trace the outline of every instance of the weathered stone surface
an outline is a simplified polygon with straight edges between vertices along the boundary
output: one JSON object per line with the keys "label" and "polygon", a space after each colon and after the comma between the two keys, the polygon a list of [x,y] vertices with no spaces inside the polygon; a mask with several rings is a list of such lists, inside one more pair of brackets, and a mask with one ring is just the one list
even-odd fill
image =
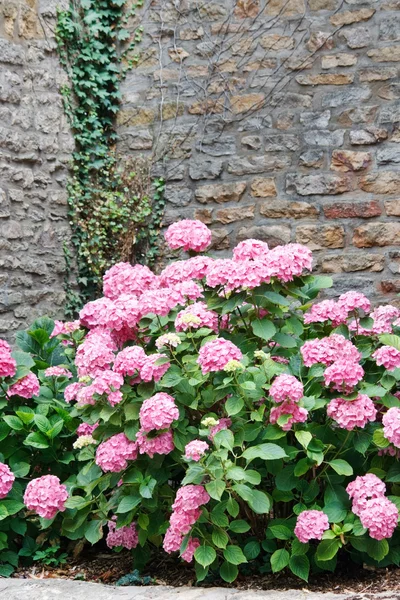
{"label": "weathered stone surface", "polygon": [[382,215],[382,210],[378,201],[372,200],[373,201],[353,202],[339,202],[332,204],[326,204],[323,208],[325,217],[329,219],[348,218],[370,218]]}
{"label": "weathered stone surface", "polygon": [[392,15],[381,20],[379,26],[379,39],[383,41],[400,41],[400,17]]}
{"label": "weathered stone surface", "polygon": [[318,50],[324,47],[324,49],[332,49],[335,45],[331,32],[327,31],[312,31],[308,40],[306,44],[306,48],[312,53],[314,53]]}
{"label": "weathered stone surface", "polygon": [[252,181],[251,186],[251,192],[250,192],[253,197],[261,197],[263,198],[276,196],[277,192],[276,188],[275,179],[273,178],[257,178]]}
{"label": "weathered stone surface", "polygon": [[267,242],[270,247],[274,247],[281,244],[289,243],[291,235],[291,231],[289,227],[285,226],[274,226],[255,226],[239,229],[237,240],[240,241],[248,238],[259,239]]}
{"label": "weathered stone surface", "polygon": [[366,87],[355,87],[347,89],[329,93],[323,97],[322,102],[323,107],[337,107],[348,104],[353,104],[363,101],[367,100],[371,97],[372,93],[370,89]]}
{"label": "weathered stone surface", "polygon": [[236,145],[235,138],[232,136],[225,137],[218,135],[215,136],[211,135],[203,137],[196,145],[196,149],[200,152],[216,157],[224,156],[228,156],[234,154],[236,150]]}
{"label": "weathered stone surface", "polygon": [[359,82],[383,81],[393,78],[397,76],[397,69],[390,67],[375,67],[373,68],[366,68],[359,71]]}
{"label": "weathered stone surface", "polygon": [[260,10],[260,0],[237,0],[235,8],[234,13],[237,18],[242,19],[252,17],[256,17]]}
{"label": "weathered stone surface", "polygon": [[196,209],[194,215],[195,220],[199,220],[204,223],[204,224],[209,225],[211,224],[213,219],[212,218],[213,211],[209,209]]}
{"label": "weathered stone surface", "polygon": [[191,201],[193,197],[193,192],[188,188],[180,186],[168,184],[166,187],[164,195],[166,201],[170,203],[175,206],[180,207],[187,206]]}
{"label": "weathered stone surface", "polygon": [[342,150],[334,150],[332,154],[331,168],[332,170],[345,172],[350,171],[357,171],[365,169],[370,165],[372,158],[371,153],[367,152],[358,152]]}
{"label": "weathered stone surface", "polygon": [[378,246],[379,247],[393,245],[395,246],[400,245],[400,223],[388,222],[373,222],[358,227],[354,230],[353,243],[355,246],[361,248]]}
{"label": "weathered stone surface", "polygon": [[388,133],[386,129],[374,127],[369,127],[363,130],[358,130],[350,131],[349,136],[351,145],[368,145],[377,143],[387,139]]}
{"label": "weathered stone surface", "polygon": [[342,176],[329,174],[308,175],[288,174],[286,181],[286,191],[290,193],[293,191],[298,194],[303,196],[310,195],[334,195],[343,193],[352,190],[351,179]]}
{"label": "weathered stone surface", "polygon": [[300,123],[304,124],[309,130],[314,128],[319,129],[323,129],[328,127],[331,116],[331,110],[326,110],[322,112],[305,112],[300,114]]}
{"label": "weathered stone surface", "polygon": [[271,0],[267,3],[265,11],[266,15],[276,16],[279,15],[279,17],[290,17],[298,15],[303,15],[305,12],[305,0]]}
{"label": "weathered stone surface", "polygon": [[270,154],[263,156],[242,157],[232,158],[229,162],[227,168],[228,172],[240,176],[250,174],[254,174],[272,171],[276,169],[282,169],[291,165],[291,158],[281,153],[277,155]]}
{"label": "weathered stone surface", "polygon": [[300,155],[299,160],[299,164],[306,167],[310,168],[315,167],[313,168],[318,168],[322,166],[324,161],[324,152],[320,150],[308,150]]}
{"label": "weathered stone surface", "polygon": [[376,156],[378,165],[396,164],[400,164],[400,147],[397,145],[387,145],[384,147],[382,147],[377,150],[377,154]]}
{"label": "weathered stone surface", "polygon": [[225,228],[212,229],[212,238],[211,249],[216,250],[220,250],[229,249],[231,246],[231,241],[229,235],[229,230]]}
{"label": "weathered stone surface", "polygon": [[296,242],[307,245],[312,250],[318,250],[324,248],[340,248],[344,247],[345,236],[343,227],[326,225],[322,226],[318,225],[299,225],[296,229]]}
{"label": "weathered stone surface", "polygon": [[353,49],[363,48],[369,45],[371,39],[370,30],[365,27],[356,27],[358,28],[346,29],[340,32],[340,37],[344,38],[348,46]]}
{"label": "weathered stone surface", "polygon": [[296,135],[280,134],[267,134],[265,138],[265,151],[270,152],[274,152],[295,151],[299,149],[300,143],[299,139]]}
{"label": "weathered stone surface", "polygon": [[373,61],[378,62],[396,62],[400,61],[400,45],[392,45],[388,46],[374,49],[368,51],[367,54]]}
{"label": "weathered stone surface", "polygon": [[264,94],[247,94],[243,95],[231,96],[231,109],[234,114],[238,114],[252,110],[253,111],[257,110],[261,107],[263,103],[265,98]]}
{"label": "weathered stone surface", "polygon": [[400,199],[394,199],[392,200],[385,200],[384,203],[385,211],[388,216],[400,216]]}
{"label": "weathered stone surface", "polygon": [[215,179],[219,176],[222,171],[223,167],[223,162],[219,160],[207,159],[201,159],[197,156],[195,161],[190,162],[189,172],[190,178],[194,180],[209,179]]}
{"label": "weathered stone surface", "polygon": [[262,140],[260,136],[244,136],[241,140],[242,145],[247,148],[254,150],[259,150],[262,146]]}
{"label": "weathered stone surface", "polygon": [[331,11],[336,10],[339,4],[338,0],[310,0],[308,1],[309,9],[314,12],[319,11],[324,11],[322,10]]}
{"label": "weathered stone surface", "polygon": [[366,192],[378,194],[400,194],[400,172],[392,171],[382,171],[378,173],[372,173],[361,178],[359,184],[361,189]]}
{"label": "weathered stone surface", "polygon": [[356,55],[345,53],[339,53],[335,55],[330,55],[322,56],[321,61],[321,65],[323,69],[328,69],[340,67],[345,67],[352,66],[356,64],[358,59]]}
{"label": "weathered stone surface", "polygon": [[310,218],[317,217],[319,213],[318,209],[314,205],[304,202],[292,202],[284,200],[270,200],[260,205],[260,215],[270,218],[292,218],[296,219],[303,218]]}
{"label": "weathered stone surface", "polygon": [[320,73],[322,74],[308,75],[298,75],[295,80],[301,85],[346,85],[352,83],[354,80],[354,74],[332,73]]}
{"label": "weathered stone surface", "polygon": [[368,253],[364,251],[360,254],[350,253],[325,256],[321,262],[321,271],[327,273],[337,273],[344,272],[348,273],[362,271],[380,272],[384,269],[385,263],[385,255]]}
{"label": "weathered stone surface", "polygon": [[235,182],[233,183],[215,184],[198,187],[195,193],[196,200],[201,203],[216,202],[216,203],[233,202],[238,202],[244,194],[246,187],[246,182]]}
{"label": "weathered stone surface", "polygon": [[395,123],[400,122],[400,102],[396,102],[388,106],[384,106],[381,110],[379,116],[379,124],[391,123]]}
{"label": "weathered stone surface", "polygon": [[251,205],[245,206],[238,208],[232,207],[216,211],[215,220],[220,222],[224,224],[228,224],[233,222],[240,221],[247,219],[253,219],[255,212],[255,204]]}
{"label": "weathered stone surface", "polygon": [[269,34],[262,37],[260,41],[260,45],[265,49],[270,50],[277,50],[275,51],[284,50],[290,50],[294,48],[295,42],[293,38],[289,36],[283,36],[276,34]]}
{"label": "weathered stone surface", "polygon": [[305,143],[310,146],[330,147],[335,146],[342,146],[343,144],[345,131],[338,129],[334,131],[324,130],[311,130],[306,132],[304,136]]}
{"label": "weathered stone surface", "polygon": [[287,108],[311,108],[312,104],[312,96],[305,94],[301,94],[290,92],[285,93],[279,92],[272,96],[271,101],[271,106],[284,106]]}
{"label": "weathered stone surface", "polygon": [[330,19],[331,24],[336,27],[340,27],[344,25],[352,24],[357,22],[369,20],[376,12],[374,8],[363,8],[359,10],[351,11],[339,12],[331,16]]}

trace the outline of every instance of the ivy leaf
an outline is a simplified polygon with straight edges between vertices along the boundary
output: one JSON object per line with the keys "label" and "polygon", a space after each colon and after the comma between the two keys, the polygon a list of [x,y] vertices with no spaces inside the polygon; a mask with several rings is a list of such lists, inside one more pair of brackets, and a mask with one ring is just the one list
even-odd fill
{"label": "ivy leaf", "polygon": [[290,557],[289,552],[285,549],[279,549],[274,552],[270,558],[272,571],[274,573],[278,572],[284,569],[289,563]]}

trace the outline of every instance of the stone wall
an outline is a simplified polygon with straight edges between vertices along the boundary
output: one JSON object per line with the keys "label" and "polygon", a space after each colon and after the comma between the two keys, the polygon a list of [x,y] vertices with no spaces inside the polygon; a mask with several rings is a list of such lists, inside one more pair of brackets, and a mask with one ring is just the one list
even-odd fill
{"label": "stone wall", "polygon": [[45,314],[62,316],[64,296],[62,284],[64,271],[63,242],[69,235],[65,187],[68,161],[72,146],[58,91],[62,75],[54,49],[53,31],[56,2],[43,0],[38,7],[35,0],[0,0],[0,336],[12,339],[14,331],[27,326],[38,316]]}
{"label": "stone wall", "polygon": [[136,69],[127,77],[123,91],[123,109],[119,117],[122,152],[151,154],[164,165],[156,170],[168,177],[166,224],[183,217],[198,218],[210,225],[214,233],[214,247],[222,256],[238,241],[250,236],[260,238],[273,245],[295,241],[308,245],[314,250],[318,271],[335,274],[336,292],[356,287],[373,296],[392,299],[400,289],[400,84],[398,79],[400,59],[400,0],[267,0],[222,0],[208,2],[201,0],[154,0],[145,2],[142,53]]}

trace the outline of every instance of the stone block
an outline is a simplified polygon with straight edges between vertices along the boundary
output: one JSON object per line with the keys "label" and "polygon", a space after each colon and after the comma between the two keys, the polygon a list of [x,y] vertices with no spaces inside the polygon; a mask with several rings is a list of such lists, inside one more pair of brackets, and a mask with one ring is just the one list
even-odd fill
{"label": "stone block", "polygon": [[334,73],[319,73],[321,74],[299,75],[295,77],[296,81],[301,85],[309,86],[322,85],[346,85],[351,84],[354,80],[354,74]]}
{"label": "stone block", "polygon": [[394,216],[399,217],[400,215],[400,199],[394,199],[392,200],[385,200],[384,203],[385,211],[388,216]]}
{"label": "stone block", "polygon": [[378,173],[372,173],[360,178],[359,186],[363,191],[376,194],[400,194],[400,171],[382,171]]}
{"label": "stone block", "polygon": [[319,250],[323,248],[342,248],[345,244],[345,235],[344,228],[341,226],[319,225],[299,225],[296,229],[296,242],[302,244],[306,245],[312,250]]}
{"label": "stone block", "polygon": [[321,63],[322,69],[328,69],[340,67],[346,67],[355,65],[357,62],[357,56],[347,53],[339,53],[335,55],[327,55],[321,57]]}
{"label": "stone block", "polygon": [[361,82],[384,81],[393,78],[397,77],[397,69],[390,67],[374,67],[370,68],[364,68],[359,71],[359,81]]}
{"label": "stone block", "polygon": [[388,222],[372,222],[358,227],[354,230],[353,243],[356,247],[362,248],[371,247],[381,247],[393,245],[397,247],[400,243],[400,223]]}
{"label": "stone block", "polygon": [[379,118],[379,124],[392,123],[396,123],[400,122],[400,102],[398,101],[387,106],[383,106],[380,111]]}
{"label": "stone block", "polygon": [[259,197],[263,198],[276,196],[277,192],[276,186],[274,178],[257,178],[252,181],[251,186],[251,192],[250,192],[253,197]]}
{"label": "stone block", "polygon": [[195,196],[197,201],[203,204],[211,202],[221,203],[230,202],[239,202],[244,193],[246,188],[246,182],[237,182],[218,184],[214,184],[198,187],[195,192]]}
{"label": "stone block", "polygon": [[371,164],[372,156],[370,152],[359,152],[343,150],[334,150],[332,153],[331,169],[337,171],[345,172],[352,171],[357,171],[365,169]]}
{"label": "stone block", "polygon": [[372,49],[367,52],[367,55],[375,62],[400,62],[400,45],[392,45],[384,47]]}
{"label": "stone block", "polygon": [[319,168],[323,165],[324,159],[324,152],[321,150],[308,150],[300,155],[299,160],[299,165],[310,168]]}
{"label": "stone block", "polygon": [[291,92],[279,92],[274,94],[271,99],[271,106],[284,106],[288,109],[295,108],[312,108],[312,96],[306,94],[302,94]]}
{"label": "stone block", "polygon": [[274,152],[297,151],[300,146],[300,142],[298,136],[287,134],[267,134],[265,138],[265,152]]}
{"label": "stone block", "polygon": [[240,229],[237,236],[237,240],[240,241],[247,239],[259,239],[268,243],[269,247],[275,247],[275,246],[289,243],[291,238],[291,229],[287,226],[282,226],[275,225],[271,226],[256,226],[244,227]]}
{"label": "stone block", "polygon": [[309,203],[303,202],[294,202],[283,200],[270,200],[260,205],[260,214],[268,218],[292,218],[296,219],[307,218],[316,218],[319,213],[318,208]]}
{"label": "stone block", "polygon": [[239,176],[273,171],[277,169],[283,169],[289,167],[291,163],[291,157],[282,153],[276,155],[270,154],[262,156],[240,157],[235,157],[230,160],[227,168],[228,172]]}
{"label": "stone block", "polygon": [[393,15],[380,20],[379,26],[379,39],[383,41],[400,41],[400,17]]}
{"label": "stone block", "polygon": [[341,146],[343,145],[345,131],[340,129],[336,129],[335,131],[323,130],[308,130],[308,128],[304,134],[304,140],[307,145],[310,146],[328,147]]}
{"label": "stone block", "polygon": [[212,235],[211,250],[220,250],[229,249],[231,245],[229,235],[230,233],[228,229],[224,228],[218,228],[212,230]]}
{"label": "stone block", "polygon": [[269,50],[279,51],[284,50],[292,50],[295,46],[295,40],[290,36],[284,36],[277,34],[268,34],[263,36],[260,40],[260,44],[264,49]]}
{"label": "stone block", "polygon": [[234,11],[235,16],[239,19],[252,18],[256,17],[260,10],[260,0],[237,0]]}
{"label": "stone block", "polygon": [[354,87],[343,90],[331,92],[323,96],[322,103],[323,107],[335,108],[340,107],[347,104],[349,105],[353,105],[367,100],[371,97],[372,93],[370,89],[366,87]]}
{"label": "stone block", "polygon": [[251,135],[253,136],[246,136],[242,137],[241,142],[242,146],[252,150],[257,150],[261,149],[262,145],[262,141],[261,137],[256,135]]}
{"label": "stone block", "polygon": [[377,143],[384,141],[388,137],[388,133],[386,129],[371,126],[365,129],[359,130],[354,130],[349,132],[350,143],[353,145],[369,145]]}
{"label": "stone block", "polygon": [[376,159],[378,165],[399,164],[400,162],[400,148],[397,144],[395,145],[386,145],[382,147],[377,150]]}
{"label": "stone block", "polygon": [[280,18],[291,17],[302,15],[304,15],[305,11],[305,0],[269,0],[266,5],[265,12],[266,15],[275,16],[279,16]]}
{"label": "stone block", "polygon": [[253,219],[255,211],[255,205],[243,206],[239,208],[231,207],[223,209],[216,211],[215,220],[220,222],[224,224],[227,224],[238,221],[241,221],[245,219]]}
{"label": "stone block", "polygon": [[336,27],[340,27],[362,21],[367,21],[375,14],[376,10],[373,8],[364,8],[354,11],[350,11],[338,12],[330,17],[330,23]]}
{"label": "stone block", "polygon": [[300,123],[304,125],[309,129],[323,129],[329,126],[331,115],[331,110],[326,110],[322,112],[305,112],[300,114]]}
{"label": "stone block", "polygon": [[320,266],[323,273],[338,273],[343,272],[348,273],[362,271],[380,272],[384,269],[385,263],[385,257],[380,254],[365,253],[363,250],[360,254],[347,252],[343,254],[325,256],[321,261]]}
{"label": "stone block", "polygon": [[189,205],[193,197],[193,192],[189,188],[176,185],[167,184],[164,195],[166,202],[171,204],[177,207],[183,207]]}
{"label": "stone block", "polygon": [[0,39],[0,62],[8,64],[22,66],[25,60],[25,51],[23,46],[15,44],[4,39]]}
{"label": "stone block", "polygon": [[313,195],[335,195],[344,193],[352,190],[352,184],[350,179],[346,177],[337,175],[329,174],[303,175],[298,174],[288,174],[286,180],[286,191],[289,193],[293,192],[302,196]]}
{"label": "stone block", "polygon": [[211,136],[206,136],[196,143],[196,150],[205,154],[216,157],[224,156],[228,156],[234,154],[236,150],[236,144],[234,136],[226,136],[226,137],[219,135],[214,136],[210,135]]}
{"label": "stone block", "polygon": [[195,157],[195,159],[190,162],[189,170],[189,174],[190,178],[194,180],[209,179],[215,179],[221,174],[223,167],[223,163],[221,160],[209,159],[202,159],[199,157]]}
{"label": "stone block", "polygon": [[255,94],[235,95],[231,97],[230,102],[231,109],[234,114],[238,114],[249,111],[255,111],[260,109],[265,99],[265,95],[260,93]]}
{"label": "stone block", "polygon": [[329,219],[350,218],[370,218],[382,215],[382,210],[378,201],[374,200],[370,201],[338,202],[324,205],[323,209],[324,211],[324,216]]}
{"label": "stone block", "polygon": [[341,31],[340,35],[345,41],[348,47],[353,49],[357,49],[366,47],[370,44],[371,40],[371,35],[369,29],[365,27],[355,27],[357,28],[346,29]]}

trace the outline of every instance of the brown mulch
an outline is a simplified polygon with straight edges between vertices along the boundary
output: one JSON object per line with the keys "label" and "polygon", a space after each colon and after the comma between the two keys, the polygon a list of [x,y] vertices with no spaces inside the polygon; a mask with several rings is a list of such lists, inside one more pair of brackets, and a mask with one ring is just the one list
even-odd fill
{"label": "brown mulch", "polygon": [[[262,574],[240,575],[234,584],[229,585],[218,579],[204,581],[200,585],[204,587],[221,586],[242,589],[282,590],[289,589],[305,589],[309,591],[344,593],[356,593],[400,592],[400,568],[371,569],[370,567],[363,568],[351,563],[339,566],[335,574],[327,573],[319,575],[312,575],[308,584],[296,578],[287,572],[275,574]],[[114,584],[123,576],[133,571],[132,559],[129,552],[113,553],[97,553],[89,552],[76,559],[69,559],[66,564],[56,567],[50,567],[38,564],[19,569],[13,577],[32,579],[54,578],[73,579],[106,584]],[[196,586],[196,580],[193,568],[163,554],[151,561],[143,574],[152,577],[152,585],[189,586]]]}

